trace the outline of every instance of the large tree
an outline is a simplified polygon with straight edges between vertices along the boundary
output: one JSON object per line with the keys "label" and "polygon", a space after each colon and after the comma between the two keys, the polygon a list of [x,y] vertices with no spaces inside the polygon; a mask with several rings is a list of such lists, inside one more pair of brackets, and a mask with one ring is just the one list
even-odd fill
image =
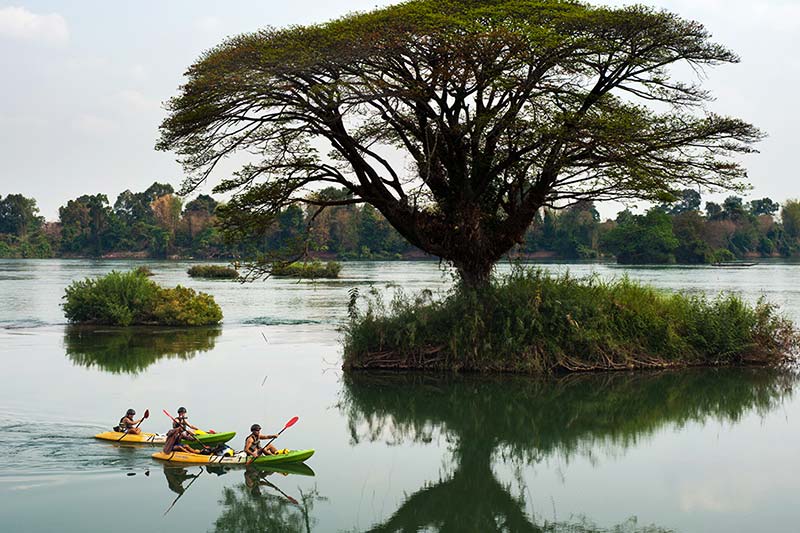
{"label": "large tree", "polygon": [[[176,151],[189,176],[184,188],[190,191],[211,175],[218,162],[237,151],[258,155],[216,188],[220,192],[235,192],[224,214],[229,228],[263,226],[288,205],[301,201],[317,208],[359,202],[371,203],[413,245],[453,263],[468,286],[486,282],[495,262],[523,237],[535,214],[544,206],[563,207],[582,200],[630,199],[667,200],[683,188],[740,189],[746,172],[729,156],[751,150],[761,133],[746,122],[705,111],[710,95],[696,83],[674,78],[670,67],[683,64],[699,72],[709,66],[739,61],[733,52],[714,42],[701,24],[645,7],[606,8],[565,1],[487,0],[417,0],[316,25],[264,30],[235,37],[204,54],[187,72],[188,79],[168,105],[169,113],[161,128],[160,149]],[[331,185],[348,188],[352,195],[344,200],[308,195],[312,189]]]}

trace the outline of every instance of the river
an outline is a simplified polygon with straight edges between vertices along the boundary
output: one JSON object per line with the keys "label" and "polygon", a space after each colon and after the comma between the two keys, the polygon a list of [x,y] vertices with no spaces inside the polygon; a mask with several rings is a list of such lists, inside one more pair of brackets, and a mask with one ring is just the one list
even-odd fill
{"label": "river", "polygon": [[[189,279],[187,262],[147,262],[159,284],[188,286],[211,293],[224,310],[224,324],[216,329],[68,328],[60,306],[64,288],[73,280],[137,266],[142,262],[74,260],[0,260],[0,441],[5,456],[0,473],[0,522],[2,531],[544,531],[548,532],[793,531],[798,529],[800,395],[796,370],[726,369],[565,376],[557,379],[380,373],[342,375],[339,326],[345,315],[350,287],[444,291],[452,278],[434,262],[345,262],[340,280],[312,282],[273,279],[247,284]],[[317,449],[308,463],[314,476],[242,468],[168,467],[151,458],[154,448],[95,441],[91,435],[111,428],[128,407],[152,413],[141,428],[163,433],[170,425],[162,409],[174,413],[180,405],[187,406],[191,422],[207,429],[239,432],[231,444],[240,450],[251,423],[259,422],[267,432],[276,432],[294,415],[300,420],[275,442],[281,447]],[[800,323],[800,264],[770,261],[748,268],[679,267],[625,268],[607,264],[548,264],[541,267],[578,276],[629,276],[666,289],[699,292],[735,291],[752,301],[763,297],[781,306],[785,314]]]}

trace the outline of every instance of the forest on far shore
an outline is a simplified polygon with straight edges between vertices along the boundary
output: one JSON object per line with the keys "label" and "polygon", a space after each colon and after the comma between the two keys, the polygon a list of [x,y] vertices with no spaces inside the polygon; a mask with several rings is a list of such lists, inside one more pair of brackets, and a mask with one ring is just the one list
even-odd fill
{"label": "forest on far shore", "polygon": [[[312,255],[343,260],[421,258],[427,256],[409,243],[369,204],[329,207],[312,219],[312,213],[299,204],[283,210],[271,225],[258,234],[232,240],[224,237],[216,214],[220,203],[205,193],[187,202],[176,194],[171,185],[156,182],[142,192],[123,191],[112,204],[105,194],[82,195],[59,207],[59,221],[47,222],[40,216],[36,200],[19,194],[0,195],[0,258],[34,258],[67,257],[236,259],[254,257],[300,239],[310,227],[310,248]],[[800,254],[800,201],[790,200],[781,205],[768,198],[746,202],[739,196],[730,196],[721,203],[703,202],[700,194],[688,188],[679,194],[676,202],[654,206],[641,215],[624,209],[612,220],[601,221],[593,202],[583,202],[561,209],[545,209],[538,214],[514,254],[524,257],[547,257],[565,259],[590,259],[612,257],[625,264],[698,264],[757,257],[790,257]],[[330,197],[345,196],[343,191],[333,189],[316,192]]]}

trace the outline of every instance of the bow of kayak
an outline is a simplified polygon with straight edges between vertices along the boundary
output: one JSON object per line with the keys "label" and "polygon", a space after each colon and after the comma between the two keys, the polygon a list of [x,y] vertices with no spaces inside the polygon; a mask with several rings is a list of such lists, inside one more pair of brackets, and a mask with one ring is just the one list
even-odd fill
{"label": "bow of kayak", "polygon": [[[170,454],[166,454],[162,452],[153,453],[152,458],[175,463],[206,464],[246,464],[249,459],[247,455],[242,453],[232,456],[222,456],[195,454],[183,452],[175,452]],[[313,455],[315,450],[310,449],[306,450],[294,450],[284,454],[260,456],[253,461],[253,464],[262,465],[290,463],[299,463],[305,461]]]}

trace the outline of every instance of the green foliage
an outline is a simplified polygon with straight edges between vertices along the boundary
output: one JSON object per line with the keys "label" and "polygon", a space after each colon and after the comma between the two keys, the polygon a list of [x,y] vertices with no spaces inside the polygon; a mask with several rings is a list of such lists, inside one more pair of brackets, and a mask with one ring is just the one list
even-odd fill
{"label": "green foliage", "polygon": [[680,243],[673,234],[672,219],[662,211],[654,208],[650,210],[644,215],[634,215],[624,212],[617,217],[618,225],[604,236],[604,247],[615,255],[619,263],[626,264],[659,264],[675,262],[674,252]]}
{"label": "green foliage", "polygon": [[479,291],[458,287],[441,300],[432,300],[429,293],[410,298],[398,290],[388,307],[374,290],[364,313],[356,313],[344,328],[345,338],[344,362],[347,368],[391,367],[404,368],[442,368],[462,370],[539,372],[679,366],[786,362],[796,354],[799,340],[791,322],[780,317],[773,306],[764,303],[748,306],[735,296],[723,296],[710,300],[701,297],[663,293],[625,279],[606,282],[594,277],[580,282],[566,275],[556,278],[539,271],[519,270]]}
{"label": "green foliage", "polygon": [[160,287],[143,273],[135,271],[123,272],[113,271],[103,277],[75,281],[66,289],[63,306],[66,318],[72,323],[82,323],[127,326],[138,324],[151,325],[182,325],[195,326],[217,324],[222,318],[221,310],[211,296],[178,286],[174,289],[165,289]]}
{"label": "green foliage", "polygon": [[781,217],[785,233],[790,246],[793,251],[800,251],[800,201],[796,200],[789,200],[784,205],[781,211]]}
{"label": "green foliage", "polygon": [[154,275],[153,271],[147,266],[142,265],[133,270],[135,273],[148,277],[150,277]]}
{"label": "green foliage", "polygon": [[28,198],[20,194],[8,194],[4,199],[0,194],[0,234],[11,234],[24,238],[29,232],[33,232],[39,229],[44,221],[43,217],[38,215],[39,210],[36,204],[36,200],[32,198]]}
{"label": "green foliage", "polygon": [[191,326],[199,326],[217,324],[222,320],[222,311],[211,295],[180,286],[173,288],[166,288],[159,291],[155,300],[152,316],[157,324],[161,325],[178,326],[182,325]]}
{"label": "green foliage", "polygon": [[275,276],[299,278],[306,279],[329,278],[338,278],[341,268],[341,264],[335,261],[331,261],[324,263],[316,261],[310,262],[298,262],[287,264],[283,264],[277,263],[273,265],[271,273]]}
{"label": "green foliage", "polygon": [[239,273],[236,269],[219,265],[196,265],[189,268],[187,272],[190,277],[194,277],[218,279],[235,279],[239,277]]}

